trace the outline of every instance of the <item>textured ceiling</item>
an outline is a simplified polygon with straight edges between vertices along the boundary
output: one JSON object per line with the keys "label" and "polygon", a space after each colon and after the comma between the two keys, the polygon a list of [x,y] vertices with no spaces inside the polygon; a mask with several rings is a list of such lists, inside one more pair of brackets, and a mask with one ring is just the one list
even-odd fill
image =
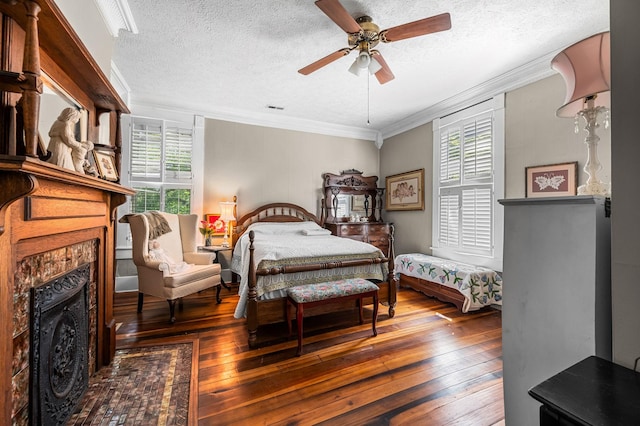
{"label": "textured ceiling", "polygon": [[[133,103],[183,109],[208,116],[252,116],[281,121],[308,122],[317,127],[324,125],[384,131],[396,123],[523,66],[554,54],[566,46],[609,27],[609,0],[441,0],[419,1],[395,0],[342,0],[343,7],[353,16],[369,15],[383,29],[446,12],[451,14],[452,30],[377,46],[397,78],[381,86],[374,77],[356,76],[346,71],[357,56],[354,52],[307,76],[300,75],[297,70],[347,45],[346,34],[310,0],[265,1],[245,0],[128,0],[139,31],[137,35],[122,30],[115,44],[114,61],[130,88]],[[285,108],[281,110],[268,109],[269,105]]]}

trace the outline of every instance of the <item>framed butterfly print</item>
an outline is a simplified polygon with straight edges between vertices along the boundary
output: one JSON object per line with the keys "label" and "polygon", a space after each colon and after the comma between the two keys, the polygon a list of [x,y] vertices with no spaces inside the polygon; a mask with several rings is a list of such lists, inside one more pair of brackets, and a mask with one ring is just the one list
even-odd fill
{"label": "framed butterfly print", "polygon": [[526,167],[525,172],[526,183],[525,194],[526,198],[564,196],[575,196],[577,191],[577,183],[578,161],[574,162],[562,163],[538,166]]}

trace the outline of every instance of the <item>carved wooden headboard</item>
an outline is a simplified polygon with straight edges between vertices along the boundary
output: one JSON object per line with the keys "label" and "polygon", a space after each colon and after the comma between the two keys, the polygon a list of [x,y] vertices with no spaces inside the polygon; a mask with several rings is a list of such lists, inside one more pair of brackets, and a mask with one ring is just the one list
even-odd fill
{"label": "carved wooden headboard", "polygon": [[296,222],[313,221],[321,226],[321,222],[316,216],[305,209],[297,205],[289,203],[270,203],[257,208],[238,219],[232,234],[232,240],[234,245],[237,240],[246,230],[249,225],[259,222]]}

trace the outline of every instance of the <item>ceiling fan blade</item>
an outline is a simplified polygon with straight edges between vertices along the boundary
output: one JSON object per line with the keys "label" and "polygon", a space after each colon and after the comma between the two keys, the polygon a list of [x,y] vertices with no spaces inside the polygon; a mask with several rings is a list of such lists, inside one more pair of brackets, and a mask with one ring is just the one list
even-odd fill
{"label": "ceiling fan blade", "polygon": [[388,65],[382,56],[376,49],[371,52],[376,61],[381,65],[381,69],[374,74],[378,80],[380,84],[384,84],[394,79],[395,77],[391,71]]}
{"label": "ceiling fan blade", "polygon": [[354,49],[350,48],[343,48],[324,57],[298,70],[298,72],[304,75],[307,75],[315,71],[348,54]]}
{"label": "ceiling fan blade", "polygon": [[347,33],[359,33],[361,29],[360,25],[355,20],[344,8],[338,0],[317,0],[315,3],[325,14]]}
{"label": "ceiling fan blade", "polygon": [[439,15],[408,23],[387,29],[380,32],[380,39],[384,42],[392,42],[405,39],[447,30],[451,28],[450,13],[444,13]]}

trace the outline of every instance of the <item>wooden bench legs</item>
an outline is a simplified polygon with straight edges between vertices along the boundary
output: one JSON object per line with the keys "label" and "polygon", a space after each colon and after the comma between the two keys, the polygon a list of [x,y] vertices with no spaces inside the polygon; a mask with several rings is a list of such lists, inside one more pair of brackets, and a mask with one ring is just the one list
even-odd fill
{"label": "wooden bench legs", "polygon": [[363,292],[365,293],[354,294],[309,302],[297,302],[290,297],[287,298],[287,307],[286,311],[289,330],[289,335],[292,335],[292,328],[291,307],[295,307],[296,312],[297,332],[298,347],[296,355],[299,356],[303,353],[303,319],[305,307],[309,308],[330,303],[334,303],[349,300],[358,300],[359,316],[360,324],[363,324],[363,299],[367,297],[373,297],[372,333],[374,337],[377,336],[376,323],[378,308],[378,290]]}

